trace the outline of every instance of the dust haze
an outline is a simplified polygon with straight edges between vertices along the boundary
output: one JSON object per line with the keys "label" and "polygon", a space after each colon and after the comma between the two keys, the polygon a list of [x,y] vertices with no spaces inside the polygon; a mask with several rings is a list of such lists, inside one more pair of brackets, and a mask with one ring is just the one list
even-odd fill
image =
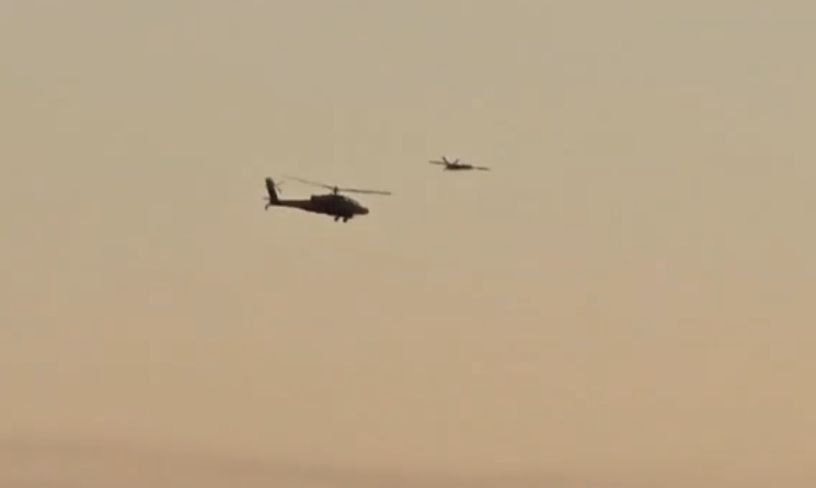
{"label": "dust haze", "polygon": [[[0,384],[0,484],[14,488],[118,486],[386,486],[811,487],[816,482],[814,359],[814,254],[816,83],[816,5],[806,1],[752,2],[724,0],[674,2],[452,1],[391,2],[6,0],[0,3]],[[370,213],[347,221],[265,206],[264,178],[286,174],[343,187],[388,189],[392,196],[358,195]],[[444,156],[491,168],[490,172],[445,172],[427,162]],[[321,190],[289,181],[280,186],[284,198],[305,198]]]}

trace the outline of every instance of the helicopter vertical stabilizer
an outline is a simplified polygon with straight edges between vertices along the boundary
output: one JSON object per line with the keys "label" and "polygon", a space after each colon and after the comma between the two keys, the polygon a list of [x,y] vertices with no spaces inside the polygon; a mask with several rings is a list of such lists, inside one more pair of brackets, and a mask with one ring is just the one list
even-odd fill
{"label": "helicopter vertical stabilizer", "polygon": [[278,204],[279,200],[278,196],[275,182],[271,178],[267,177],[266,180],[266,185],[268,193],[268,202],[264,209],[266,209],[270,206]]}

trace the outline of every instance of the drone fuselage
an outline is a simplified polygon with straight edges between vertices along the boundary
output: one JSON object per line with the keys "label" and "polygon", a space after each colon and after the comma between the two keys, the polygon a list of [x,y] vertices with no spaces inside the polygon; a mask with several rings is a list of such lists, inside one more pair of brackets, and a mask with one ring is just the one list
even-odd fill
{"label": "drone fuselage", "polygon": [[444,155],[441,160],[434,160],[428,161],[432,164],[442,165],[444,167],[442,169],[446,171],[459,171],[468,170],[489,171],[489,167],[480,166],[476,166],[471,164],[465,163],[460,163],[458,158],[453,161],[448,160]]}

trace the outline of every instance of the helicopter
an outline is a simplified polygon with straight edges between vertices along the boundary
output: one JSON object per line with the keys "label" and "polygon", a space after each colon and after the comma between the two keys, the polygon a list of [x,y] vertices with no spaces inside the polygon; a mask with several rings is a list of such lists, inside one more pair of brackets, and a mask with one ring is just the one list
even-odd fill
{"label": "helicopter", "polygon": [[476,166],[469,164],[459,163],[459,158],[455,159],[453,162],[449,161],[443,154],[441,161],[435,160],[429,161],[430,164],[445,165],[444,170],[471,170],[490,171],[490,168],[483,166]]}
{"label": "helicopter", "polygon": [[289,178],[308,184],[331,189],[333,193],[313,195],[308,199],[280,199],[278,195],[279,185],[270,177],[266,178],[267,197],[268,201],[265,206],[265,210],[272,206],[279,206],[297,208],[309,212],[327,215],[333,217],[336,222],[342,219],[344,223],[357,215],[368,215],[370,210],[355,200],[339,193],[346,192],[387,195],[391,192],[372,190],[367,190],[340,188],[336,186],[324,184],[289,176]]}

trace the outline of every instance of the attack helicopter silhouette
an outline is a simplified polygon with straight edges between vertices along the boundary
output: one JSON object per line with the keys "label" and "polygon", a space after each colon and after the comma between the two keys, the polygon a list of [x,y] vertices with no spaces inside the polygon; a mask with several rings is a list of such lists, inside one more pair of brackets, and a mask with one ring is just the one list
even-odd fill
{"label": "attack helicopter silhouette", "polygon": [[278,195],[279,187],[272,178],[266,177],[266,186],[268,194],[268,202],[265,206],[265,210],[273,206],[296,208],[304,211],[332,216],[335,221],[342,219],[344,223],[356,216],[369,214],[370,210],[357,201],[339,193],[346,192],[368,194],[391,195],[391,192],[372,190],[367,190],[344,188],[339,187],[288,176],[288,178],[307,184],[331,189],[333,193],[313,195],[308,199],[280,199]]}
{"label": "attack helicopter silhouette", "polygon": [[428,162],[431,164],[444,165],[444,170],[448,170],[452,171],[459,170],[469,170],[490,171],[490,168],[483,166],[476,166],[469,164],[463,163],[459,163],[459,158],[455,159],[453,162],[449,161],[443,154],[441,161],[437,160],[432,160]]}

